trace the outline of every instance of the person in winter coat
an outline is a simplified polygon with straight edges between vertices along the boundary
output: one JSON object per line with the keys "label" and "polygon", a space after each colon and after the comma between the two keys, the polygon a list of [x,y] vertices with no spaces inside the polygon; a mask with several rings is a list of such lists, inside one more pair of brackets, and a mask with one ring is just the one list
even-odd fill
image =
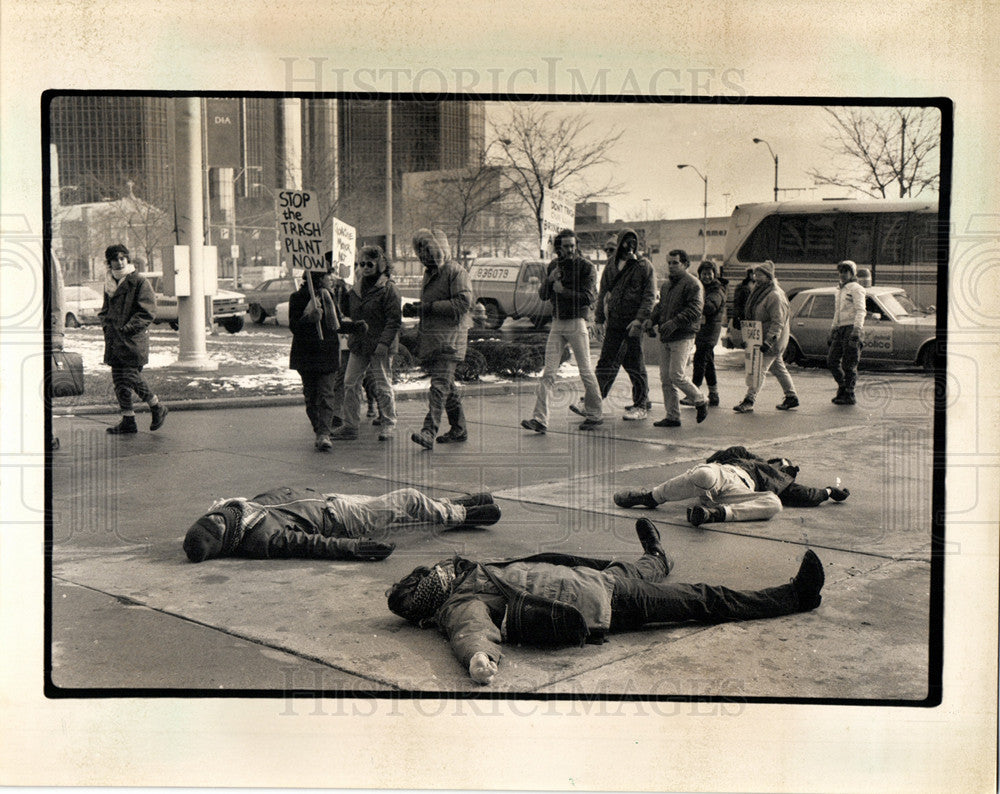
{"label": "person in winter coat", "polygon": [[[622,364],[631,381],[633,402],[624,415],[625,420],[641,420],[647,417],[649,395],[648,380],[642,349],[642,333],[656,299],[656,280],[652,265],[648,259],[638,256],[638,236],[633,229],[622,229],[615,255],[610,257],[601,277],[595,309],[595,324],[606,324],[600,356],[595,369],[602,398],[607,398]],[[577,413],[584,414],[582,406],[572,406]]]}
{"label": "person in winter coat", "polygon": [[708,401],[685,373],[693,350],[695,335],[700,323],[704,302],[704,291],[699,280],[688,272],[689,259],[685,250],[675,249],[668,253],[668,279],[661,285],[659,300],[651,313],[650,324],[658,332],[661,343],[660,377],[666,412],[665,418],[653,423],[656,427],[681,427],[678,388],[696,406],[696,422],[702,423],[708,416]]}
{"label": "person in winter coat", "polygon": [[184,552],[193,563],[220,557],[239,557],[256,559],[303,558],[345,560],[382,560],[390,555],[395,546],[385,540],[393,527],[421,523],[448,528],[493,525],[500,519],[500,510],[489,493],[474,494],[454,499],[432,499],[414,488],[399,489],[378,497],[319,493],[311,489],[277,487],[250,499],[236,498],[218,500],[187,531],[183,544]]}
{"label": "person in winter coat", "polygon": [[733,315],[730,321],[729,328],[730,333],[729,337],[735,347],[744,347],[742,335],[742,320],[747,319],[744,313],[746,302],[754,286],[753,268],[747,268],[744,279],[735,287],[733,301]]}
{"label": "person in winter coat", "polygon": [[[404,316],[420,316],[418,357],[430,378],[429,407],[420,432],[411,434],[411,441],[430,451],[435,443],[464,443],[468,437],[460,390],[455,381],[455,370],[466,354],[473,299],[471,281],[465,268],[451,260],[448,240],[441,230],[418,229],[413,238],[413,248],[425,269],[420,302],[407,305]],[[436,437],[443,409],[451,426],[448,432]]]}
{"label": "person in winter coat", "polygon": [[836,296],[835,312],[828,340],[829,347],[827,365],[838,386],[838,390],[832,402],[839,405],[856,405],[855,390],[858,365],[862,347],[862,331],[866,315],[866,292],[857,279],[857,264],[850,260],[843,260],[838,265],[839,286]]}
{"label": "person in winter coat", "polygon": [[768,370],[773,372],[784,392],[784,401],[775,407],[779,410],[790,410],[800,405],[792,379],[782,358],[789,339],[789,310],[788,301],[775,276],[773,262],[767,260],[754,268],[755,287],[745,303],[744,316],[745,321],[756,321],[762,324],[762,344],[760,348],[763,358],[758,382],[754,382],[753,373],[748,373],[746,379],[747,391],[743,399],[733,410],[739,413],[752,413],[756,396],[763,384]]}
{"label": "person in winter coat", "polygon": [[168,409],[163,405],[142,376],[142,370],[149,358],[149,341],[148,328],[155,318],[155,295],[147,279],[136,271],[129,259],[129,251],[123,244],[108,246],[105,252],[107,267],[102,308],[98,314],[102,325],[105,343],[104,363],[111,367],[113,385],[120,410],[121,419],[117,425],[107,428],[107,432],[113,434],[135,434],[137,430],[132,398],[133,392],[149,405],[152,418],[150,429],[155,431],[163,425]]}
{"label": "person in winter coat", "polygon": [[536,392],[536,401],[532,417],[521,421],[522,428],[543,434],[547,431],[549,408],[548,404],[564,349],[568,345],[571,349],[585,389],[584,407],[575,411],[585,416],[578,429],[589,431],[603,424],[601,391],[590,362],[590,337],[588,325],[596,295],[596,267],[578,253],[577,236],[571,229],[562,229],[554,239],[557,257],[549,264],[545,278],[539,289],[539,298],[553,303],[553,317],[546,343],[544,371]]}
{"label": "person in winter coat", "polygon": [[[315,435],[314,447],[321,452],[332,448],[330,435],[337,410],[337,374],[340,368],[340,333],[365,332],[365,324],[343,321],[334,295],[331,272],[327,271],[306,271],[300,288],[289,298],[289,325],[293,338],[290,353],[289,368],[297,371],[301,378],[306,411]],[[310,294],[309,281],[315,298]]]}
{"label": "person in winter coat", "polygon": [[[701,325],[695,336],[695,348],[692,381],[699,389],[704,378],[708,388],[708,406],[719,406],[717,378],[714,363],[714,349],[720,338],[723,318],[725,311],[727,280],[719,277],[718,266],[711,260],[707,259],[700,262],[697,273],[704,290],[704,302]],[[686,397],[680,401],[684,405],[695,405],[693,401]]]}
{"label": "person in winter coat", "polygon": [[[659,533],[652,523],[642,518],[635,525],[644,553],[635,563],[547,553],[498,562],[480,562],[456,556],[431,566],[420,566],[386,592],[391,612],[421,627],[436,625],[449,640],[454,655],[477,684],[490,684],[499,671],[503,642],[547,646],[601,644],[610,632],[632,631],[651,623],[691,621],[706,624],[776,617],[813,610],[819,606],[825,577],[822,563],[812,550],[807,550],[795,577],[787,584],[754,591],[740,591],[721,586],[663,582],[674,564],[661,545]],[[546,619],[555,612],[558,620],[534,620],[529,601],[538,603]]]}
{"label": "person in winter coat", "polygon": [[702,464],[693,467],[682,474],[647,490],[626,490],[614,494],[614,503],[622,508],[644,507],[652,509],[665,502],[699,497],[700,504],[687,508],[687,520],[695,526],[710,522],[767,520],[781,511],[783,506],[798,507],[815,507],[830,499],[841,503],[849,496],[850,491],[837,485],[824,488],[807,487],[794,481],[800,469],[784,458],[765,460],[741,446],[733,446],[716,452]]}
{"label": "person in winter coat", "polygon": [[391,268],[385,253],[378,246],[366,246],[360,251],[358,260],[359,276],[347,295],[348,313],[354,322],[363,321],[367,327],[365,332],[352,334],[349,341],[350,354],[344,378],[343,425],[331,434],[331,440],[348,440],[357,438],[360,421],[360,394],[364,377],[370,370],[381,414],[379,440],[385,441],[392,438],[396,421],[394,394],[391,382],[391,359],[398,350],[398,339],[402,321],[401,299],[392,280]]}

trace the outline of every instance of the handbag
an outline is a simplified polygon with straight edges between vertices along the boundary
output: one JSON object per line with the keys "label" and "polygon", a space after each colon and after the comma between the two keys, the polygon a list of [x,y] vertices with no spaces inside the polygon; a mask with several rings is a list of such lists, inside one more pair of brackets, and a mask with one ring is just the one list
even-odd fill
{"label": "handbag", "polygon": [[82,355],[74,352],[58,350],[51,352],[51,367],[49,377],[49,397],[60,397],[79,396],[84,394],[84,376]]}
{"label": "handbag", "polygon": [[589,630],[583,614],[573,605],[536,595],[522,588],[513,586],[500,579],[484,564],[483,569],[493,583],[507,599],[507,607],[503,622],[506,640],[515,644],[526,644],[540,646],[583,646],[587,641]]}

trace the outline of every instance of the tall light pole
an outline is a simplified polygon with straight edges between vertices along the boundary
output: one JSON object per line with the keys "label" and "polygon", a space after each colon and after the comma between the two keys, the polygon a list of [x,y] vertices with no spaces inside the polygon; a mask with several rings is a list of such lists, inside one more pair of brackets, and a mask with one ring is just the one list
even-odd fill
{"label": "tall light pole", "polygon": [[707,204],[708,182],[707,176],[701,173],[695,166],[688,164],[678,164],[677,169],[692,168],[704,182],[703,225],[703,253],[702,258],[704,261],[707,257]]}
{"label": "tall light pole", "polygon": [[756,137],[752,139],[754,144],[764,143],[767,147],[774,161],[774,201],[777,202],[779,189],[778,174],[779,162],[778,155],[775,154],[769,143],[765,140]]}

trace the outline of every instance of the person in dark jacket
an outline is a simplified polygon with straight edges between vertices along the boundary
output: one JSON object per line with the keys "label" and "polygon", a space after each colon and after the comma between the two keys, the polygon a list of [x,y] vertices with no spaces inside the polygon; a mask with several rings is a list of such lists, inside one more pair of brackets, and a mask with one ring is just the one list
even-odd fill
{"label": "person in dark jacket", "polygon": [[483,493],[452,499],[433,499],[412,488],[399,489],[378,497],[320,493],[311,489],[278,487],[249,499],[238,498],[217,500],[187,531],[183,544],[184,552],[193,563],[219,557],[239,557],[256,559],[295,558],[358,560],[381,560],[390,555],[395,545],[385,540],[393,527],[421,523],[450,528],[493,525],[500,519],[500,511],[491,494]]}
{"label": "person in dark jacket", "polygon": [[[695,336],[695,348],[692,381],[699,389],[704,379],[708,388],[708,405],[717,407],[720,401],[714,359],[714,349],[719,340],[725,308],[727,280],[720,278],[717,265],[709,258],[700,262],[697,273],[704,290],[704,302],[701,325]],[[684,405],[694,405],[695,402],[686,397],[680,401]]]}
{"label": "person in dark jacket", "polygon": [[[648,259],[638,256],[638,236],[633,229],[622,229],[615,255],[610,258],[602,274],[596,302],[595,323],[605,324],[604,337],[600,355],[595,370],[602,398],[606,398],[612,387],[622,364],[631,381],[633,402],[624,415],[625,420],[640,420],[646,418],[649,395],[648,380],[642,349],[642,334],[644,326],[648,321],[656,298],[656,280],[652,265]],[[583,414],[582,406],[573,406],[574,411]]]}
{"label": "person in dark jacket", "polygon": [[[407,305],[404,316],[420,316],[418,357],[430,378],[429,407],[420,432],[411,434],[412,441],[429,451],[436,443],[461,443],[467,441],[468,435],[460,390],[455,380],[455,369],[466,356],[473,298],[471,281],[465,268],[451,259],[448,239],[441,230],[418,229],[413,238],[414,250],[425,269],[420,301]],[[448,433],[436,436],[440,423],[442,411],[446,413],[450,426]]]}
{"label": "person in dark jacket", "polygon": [[682,474],[647,490],[626,490],[614,494],[614,503],[622,508],[643,507],[652,509],[667,501],[680,501],[696,497],[700,498],[700,504],[687,508],[687,520],[696,526],[711,522],[766,520],[781,512],[783,506],[796,507],[815,507],[831,498],[840,503],[850,495],[849,489],[840,487],[839,478],[836,486],[817,488],[800,485],[795,481],[799,468],[784,458],[765,460],[742,446],[732,446],[714,453],[702,464],[693,467]]}
{"label": "person in dark jacket", "polygon": [[729,337],[735,347],[744,347],[741,322],[746,319],[745,310],[745,304],[754,286],[753,268],[747,268],[745,278],[735,287],[733,299],[733,314],[729,324]]}
{"label": "person in dark jacket", "polygon": [[111,367],[113,384],[122,419],[117,425],[107,428],[107,432],[113,434],[135,434],[137,430],[132,398],[133,392],[149,405],[152,418],[150,429],[155,431],[163,425],[168,409],[163,405],[142,376],[142,369],[148,363],[149,351],[148,328],[155,318],[155,295],[147,279],[137,272],[129,260],[129,251],[123,244],[108,246],[105,252],[107,267],[102,308],[98,314],[102,325],[105,343],[104,363]]}
{"label": "person in dark jacket", "polygon": [[348,440],[357,438],[360,421],[360,394],[366,371],[371,373],[380,410],[379,440],[385,441],[392,438],[396,421],[395,401],[391,380],[391,359],[398,349],[398,340],[402,320],[400,296],[395,287],[389,262],[381,247],[367,246],[360,251],[358,259],[359,276],[347,295],[348,313],[354,322],[363,321],[367,327],[365,332],[351,335],[349,343],[350,353],[344,378],[343,425],[331,434],[331,440]]}
{"label": "person in dark jacket", "polygon": [[[431,566],[420,566],[386,592],[391,612],[421,627],[436,625],[449,639],[453,653],[475,682],[489,685],[498,672],[503,641],[548,646],[604,642],[608,632],[632,631],[651,623],[675,623],[691,621],[706,624],[777,617],[813,610],[819,606],[825,577],[822,563],[812,550],[807,550],[795,577],[787,584],[754,591],[740,591],[721,586],[663,582],[674,565],[661,546],[659,533],[652,523],[642,518],[635,525],[644,553],[636,563],[548,553],[498,562],[479,562],[456,556]],[[533,623],[519,603],[528,594],[565,620]],[[573,633],[565,630],[566,625],[576,625]]]}
{"label": "person in dark jacket", "polygon": [[596,267],[578,253],[576,234],[571,229],[562,229],[553,240],[558,256],[549,264],[545,278],[539,289],[540,298],[553,303],[553,317],[546,343],[544,371],[536,392],[536,401],[532,418],[522,420],[521,427],[544,435],[548,427],[549,397],[554,387],[556,374],[561,363],[564,349],[568,345],[572,351],[585,391],[583,413],[585,418],[578,428],[589,431],[603,424],[601,391],[590,362],[590,337],[588,325],[596,297]]}
{"label": "person in dark jacket", "polygon": [[[340,368],[340,333],[365,332],[365,324],[343,321],[334,295],[331,272],[327,271],[306,271],[300,288],[289,298],[289,325],[293,338],[290,353],[289,368],[298,371],[301,379],[307,415],[311,423],[315,437],[314,447],[322,452],[333,448],[330,436],[336,411],[337,374]],[[308,282],[312,281],[312,295]]]}
{"label": "person in dark jacket", "polygon": [[704,302],[704,291],[700,281],[688,272],[689,258],[683,249],[674,249],[668,253],[668,278],[661,286],[659,300],[651,314],[650,327],[656,329],[661,342],[660,377],[666,412],[665,418],[653,423],[655,427],[677,427],[681,426],[678,389],[695,404],[697,423],[703,422],[708,417],[708,402],[685,372],[694,347],[694,338],[700,323]]}

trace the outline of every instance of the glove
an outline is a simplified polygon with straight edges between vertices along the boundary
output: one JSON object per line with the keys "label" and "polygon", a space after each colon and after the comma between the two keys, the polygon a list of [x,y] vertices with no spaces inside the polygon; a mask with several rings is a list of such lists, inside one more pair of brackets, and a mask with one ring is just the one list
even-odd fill
{"label": "glove", "polygon": [[357,540],[354,552],[354,558],[358,560],[369,561],[379,561],[385,559],[391,554],[395,547],[395,543],[383,543],[365,538]]}
{"label": "glove", "polygon": [[363,320],[359,320],[351,323],[345,323],[348,327],[347,333],[351,335],[358,334],[363,335],[368,333],[368,326],[367,322]]}
{"label": "glove", "polygon": [[402,316],[410,318],[421,316],[422,306],[421,302],[416,302],[414,303],[407,303],[402,305]]}
{"label": "glove", "polygon": [[861,335],[861,329],[856,326],[854,326],[851,331],[849,337],[851,342],[856,344],[860,341]]}
{"label": "glove", "polygon": [[648,320],[643,323],[643,327],[647,335],[652,338],[656,338],[656,326],[650,321]]}
{"label": "glove", "polygon": [[629,323],[627,327],[628,336],[632,338],[636,338],[640,336],[643,329],[643,322],[637,319]]}
{"label": "glove", "polygon": [[495,675],[498,671],[498,667],[496,663],[490,659],[486,653],[480,651],[474,654],[469,663],[469,673],[473,680],[480,684],[485,685],[491,683]]}
{"label": "glove", "polygon": [[387,358],[389,355],[389,346],[384,343],[380,343],[375,347],[374,355],[379,358]]}
{"label": "glove", "polygon": [[768,355],[772,352],[773,348],[772,344],[766,341],[761,344],[760,348],[762,355]]}

